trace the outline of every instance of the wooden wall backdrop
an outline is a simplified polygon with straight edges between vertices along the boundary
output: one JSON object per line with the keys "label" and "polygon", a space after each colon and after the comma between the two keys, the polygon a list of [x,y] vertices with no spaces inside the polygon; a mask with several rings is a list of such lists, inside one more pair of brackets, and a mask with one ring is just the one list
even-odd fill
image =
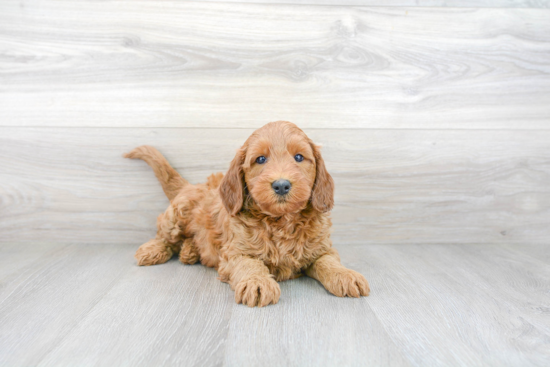
{"label": "wooden wall backdrop", "polygon": [[[141,144],[156,145],[182,174],[192,182],[201,182],[210,172],[226,170],[235,151],[256,127],[280,119],[294,121],[324,148],[324,156],[337,184],[334,235],[337,244],[398,243],[548,243],[550,232],[550,10],[548,1],[481,1],[478,8],[458,8],[455,1],[392,1],[385,7],[374,1],[348,1],[349,6],[168,1],[45,1],[27,2],[4,0],[0,3],[0,241],[96,243],[141,243],[154,235],[156,217],[168,204],[151,170],[142,162],[122,159],[122,153]],[[319,4],[336,4],[330,1],[314,1]]]}
{"label": "wooden wall backdrop", "polygon": [[[379,6],[390,7],[388,6],[415,7],[466,7],[474,8],[478,7],[491,8],[550,8],[550,0],[272,0],[225,0],[222,2],[254,3],[283,4],[318,5],[326,5]],[[217,2],[217,0],[201,0],[204,1],[213,1]]]}

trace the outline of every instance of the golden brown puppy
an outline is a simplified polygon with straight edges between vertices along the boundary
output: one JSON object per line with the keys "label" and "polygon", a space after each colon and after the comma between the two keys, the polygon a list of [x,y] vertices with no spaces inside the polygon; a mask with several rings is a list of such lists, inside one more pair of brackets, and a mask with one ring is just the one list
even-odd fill
{"label": "golden brown puppy", "polygon": [[171,203],[166,212],[157,218],[157,237],[142,245],[135,255],[139,265],[152,265],[166,262],[177,252],[183,264],[193,264],[198,261],[207,266],[217,268],[221,281],[229,283],[235,294],[235,301],[252,307],[278,303],[281,290],[277,282],[295,278],[305,273],[321,282],[328,291],[337,296],[366,297],[369,293],[369,284],[362,275],[341,265],[339,256],[330,239],[331,220],[328,213],[333,207],[334,183],[326,168],[318,147],[295,125],[289,122],[277,121],[268,124],[254,132],[237,152],[225,176],[220,173],[211,175],[205,184],[191,185],[176,172],[156,149],[148,146],[138,147],[124,157],[143,159],[152,167]]}

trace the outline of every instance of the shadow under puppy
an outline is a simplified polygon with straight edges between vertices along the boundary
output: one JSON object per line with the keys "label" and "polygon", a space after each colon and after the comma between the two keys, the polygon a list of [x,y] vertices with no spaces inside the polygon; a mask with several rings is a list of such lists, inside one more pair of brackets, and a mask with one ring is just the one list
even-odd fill
{"label": "shadow under puppy", "polygon": [[142,245],[135,255],[139,265],[149,265],[165,263],[177,252],[182,263],[191,264],[198,262],[217,269],[221,281],[229,283],[235,294],[235,301],[252,307],[278,303],[281,290],[277,282],[295,278],[305,274],[320,281],[327,290],[337,296],[366,297],[369,293],[369,284],[362,275],[341,265],[339,256],[330,239],[331,220],[328,213],[333,207],[334,182],[326,168],[318,147],[295,125],[289,122],[278,121],[270,123],[255,131],[237,152],[226,175],[219,173],[210,175],[206,184],[192,185],[182,178],[155,148],[148,146],[139,147],[124,156],[128,158],[139,158],[147,162],[153,169],[171,203],[166,212],[157,218],[157,237]]}

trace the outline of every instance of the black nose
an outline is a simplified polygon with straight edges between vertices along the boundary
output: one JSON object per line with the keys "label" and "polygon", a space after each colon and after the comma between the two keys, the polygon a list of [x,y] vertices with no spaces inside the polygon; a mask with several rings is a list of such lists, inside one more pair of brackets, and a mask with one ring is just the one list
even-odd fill
{"label": "black nose", "polygon": [[291,187],[291,183],[287,180],[281,179],[272,183],[272,187],[276,194],[280,195],[284,195],[288,193],[289,192]]}

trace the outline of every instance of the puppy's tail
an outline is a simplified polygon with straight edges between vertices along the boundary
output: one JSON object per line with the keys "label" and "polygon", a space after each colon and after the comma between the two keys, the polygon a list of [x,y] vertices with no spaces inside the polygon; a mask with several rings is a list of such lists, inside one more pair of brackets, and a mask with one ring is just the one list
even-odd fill
{"label": "puppy's tail", "polygon": [[136,148],[130,152],[123,155],[125,158],[138,159],[142,159],[152,168],[166,195],[171,202],[177,195],[181,188],[188,184],[188,181],[182,178],[177,171],[173,169],[163,155],[158,150],[151,146],[144,145]]}

